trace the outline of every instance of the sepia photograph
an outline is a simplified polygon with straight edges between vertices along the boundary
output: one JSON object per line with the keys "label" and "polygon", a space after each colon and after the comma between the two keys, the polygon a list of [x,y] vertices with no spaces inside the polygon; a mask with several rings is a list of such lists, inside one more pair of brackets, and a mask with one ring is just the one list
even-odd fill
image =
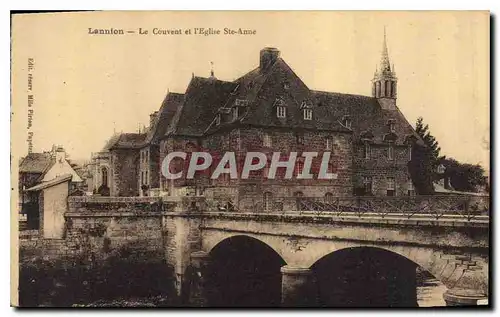
{"label": "sepia photograph", "polygon": [[295,308],[410,308],[463,306],[482,309],[491,307],[490,236],[490,11],[91,11],[20,13],[11,15],[11,250],[11,306],[20,307]]}

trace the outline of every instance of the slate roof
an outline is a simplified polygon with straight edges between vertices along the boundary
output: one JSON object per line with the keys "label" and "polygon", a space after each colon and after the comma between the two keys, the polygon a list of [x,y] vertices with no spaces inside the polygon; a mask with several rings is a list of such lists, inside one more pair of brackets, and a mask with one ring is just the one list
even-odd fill
{"label": "slate roof", "polygon": [[[279,58],[271,69],[265,73],[264,79],[259,82],[258,90],[250,101],[249,112],[241,121],[242,123],[270,127],[281,127],[305,129],[315,129],[350,132],[350,130],[342,126],[336,118],[326,115],[324,108],[318,107],[313,102],[311,92],[285,61]],[[277,97],[281,97],[284,101],[286,108],[286,118],[281,119],[276,117],[276,107],[275,105]],[[302,106],[304,102],[313,109],[313,120],[304,120]],[[284,87],[285,81],[289,86],[286,90]]]}
{"label": "slate roof", "polygon": [[31,153],[26,156],[21,162],[19,167],[19,171],[25,173],[43,173],[47,170],[54,164],[54,159],[53,161],[49,152],[45,152],[43,153]]}
{"label": "slate roof", "polygon": [[183,102],[173,119],[172,123],[167,130],[166,135],[174,134],[188,136],[201,136],[214,119],[218,109],[224,105],[230,94],[238,83],[223,81],[213,78],[193,77],[185,93]]}
{"label": "slate roof", "polygon": [[137,149],[143,146],[145,138],[146,138],[146,133],[123,133],[119,134],[114,143],[110,145],[109,149]]}
{"label": "slate roof", "polygon": [[150,128],[144,141],[144,145],[151,143],[157,143],[162,136],[166,133],[176,113],[182,104],[184,100],[184,94],[169,92],[164,99],[161,106],[159,111],[158,116]]}
{"label": "slate roof", "polygon": [[[410,135],[422,144],[421,140],[398,108],[394,110],[384,110],[375,97],[310,90],[283,59],[278,57],[275,63],[264,71],[258,67],[232,82],[224,81],[213,78],[193,77],[184,94],[168,94],[160,108],[159,119],[146,134],[122,134],[112,147],[129,147],[136,148],[157,142],[161,137],[174,135],[198,137],[225,127],[244,125],[301,129],[314,129],[353,133],[356,141],[361,139],[361,135],[373,135],[372,142],[381,143],[390,138],[394,139],[395,144],[402,145]],[[286,118],[280,120],[276,115],[276,98],[282,98],[287,108]],[[248,101],[248,107],[241,107],[236,120],[232,118],[231,108],[237,99]],[[304,120],[302,108],[304,101],[313,111],[313,120]],[[351,121],[351,128],[347,127],[342,123],[347,115]],[[218,113],[223,120],[219,126],[215,126],[215,119]],[[394,121],[395,133],[390,132],[389,121]]]}
{"label": "slate roof", "polygon": [[348,116],[352,122],[351,125],[355,138],[359,140],[361,134],[368,132],[372,134],[374,143],[384,143],[384,137],[391,133],[389,127],[389,121],[393,119],[396,139],[395,144],[401,145],[405,143],[406,138],[411,135],[415,136],[420,143],[421,141],[418,135],[411,126],[397,107],[396,110],[386,110],[382,109],[376,98],[368,96],[337,93],[317,91],[312,91],[313,98],[314,102],[318,105],[317,109],[323,109],[320,117],[327,117],[342,122],[344,117]]}
{"label": "slate roof", "polygon": [[104,146],[101,151],[102,152],[108,151],[118,140],[120,136],[120,133],[115,133],[109,138],[111,139],[107,140]]}

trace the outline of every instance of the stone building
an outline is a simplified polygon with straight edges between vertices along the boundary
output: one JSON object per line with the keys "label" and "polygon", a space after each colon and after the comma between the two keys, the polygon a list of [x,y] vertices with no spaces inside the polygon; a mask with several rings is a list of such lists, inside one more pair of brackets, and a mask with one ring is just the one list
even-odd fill
{"label": "stone building", "polygon": [[30,153],[19,161],[19,213],[22,215],[27,215],[28,227],[33,229],[38,228],[39,219],[39,207],[38,194],[32,191],[28,191],[28,189],[37,185],[43,185],[61,176],[71,175],[69,191],[73,192],[79,189],[84,182],[77,170],[79,168],[69,160],[63,147],[54,145],[51,151],[47,151],[39,153]]}
{"label": "stone building", "polygon": [[[385,34],[381,60],[371,82],[372,96],[367,96],[318,91],[309,88],[283,59],[276,48],[265,48],[260,51],[259,66],[234,81],[225,81],[216,78],[213,73],[207,78],[193,76],[184,94],[168,93],[159,111],[151,114],[150,128],[144,133],[123,133],[110,146],[110,194],[120,196],[161,194],[174,195],[203,194],[208,197],[228,197],[240,205],[252,200],[263,200],[265,208],[272,197],[323,197],[327,200],[336,196],[369,195],[398,196],[416,194],[408,170],[413,144],[423,143],[397,106],[397,76],[389,60]],[[268,154],[268,163],[262,171],[251,172],[249,179],[230,179],[228,175],[211,180],[208,173],[199,173],[195,179],[186,179],[186,172],[181,179],[167,180],[161,173],[161,163],[167,154],[174,151],[209,151],[214,157],[227,151],[235,151],[239,165],[248,151],[260,151]],[[293,151],[298,152],[294,175],[302,172],[304,161],[299,154],[303,152],[331,152],[327,171],[335,175],[334,179],[284,179],[284,168],[278,169],[276,179],[267,179],[267,174],[272,152],[281,152],[284,157]],[[184,162],[174,162],[171,168],[182,169]]]}

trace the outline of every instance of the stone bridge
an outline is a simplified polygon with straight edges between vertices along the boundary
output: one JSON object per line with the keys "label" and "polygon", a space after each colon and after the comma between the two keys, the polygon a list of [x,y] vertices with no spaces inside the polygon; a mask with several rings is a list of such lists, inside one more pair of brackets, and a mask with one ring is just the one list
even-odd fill
{"label": "stone bridge", "polygon": [[[449,288],[443,296],[448,305],[473,305],[487,303],[489,270],[489,197],[481,204],[469,197],[429,197],[417,196],[417,198],[335,198],[325,203],[302,197],[298,200],[285,198],[271,208],[244,210],[226,202],[208,200],[203,197],[181,197],[164,200],[152,197],[68,197],[68,209],[64,216],[64,236],[60,237],[68,242],[85,240],[92,252],[99,253],[104,249],[132,246],[142,251],[146,249],[164,257],[166,263],[175,273],[175,286],[179,295],[192,305],[209,306],[245,305],[252,306],[349,306],[353,298],[374,295],[369,293],[380,291],[386,305],[410,306],[416,303],[416,267],[426,270]],[[361,278],[366,287],[346,287],[359,274],[366,275]],[[70,252],[80,252],[82,248],[81,243]],[[260,202],[253,207],[266,206],[270,204]]]}

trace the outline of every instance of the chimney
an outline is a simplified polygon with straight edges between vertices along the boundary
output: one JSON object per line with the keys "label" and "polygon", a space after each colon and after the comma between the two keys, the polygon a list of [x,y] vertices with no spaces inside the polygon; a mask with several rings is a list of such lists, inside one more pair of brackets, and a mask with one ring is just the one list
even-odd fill
{"label": "chimney", "polygon": [[154,125],[156,118],[157,120],[158,114],[160,112],[156,111],[150,114],[150,127],[151,127]]}
{"label": "chimney", "polygon": [[262,72],[266,72],[278,59],[280,55],[280,51],[276,48],[266,47],[260,51],[260,71]]}
{"label": "chimney", "polygon": [[55,147],[54,145],[53,149],[54,153],[53,154],[54,159],[55,157],[56,163],[62,163],[66,159],[66,155],[65,151],[62,146]]}

